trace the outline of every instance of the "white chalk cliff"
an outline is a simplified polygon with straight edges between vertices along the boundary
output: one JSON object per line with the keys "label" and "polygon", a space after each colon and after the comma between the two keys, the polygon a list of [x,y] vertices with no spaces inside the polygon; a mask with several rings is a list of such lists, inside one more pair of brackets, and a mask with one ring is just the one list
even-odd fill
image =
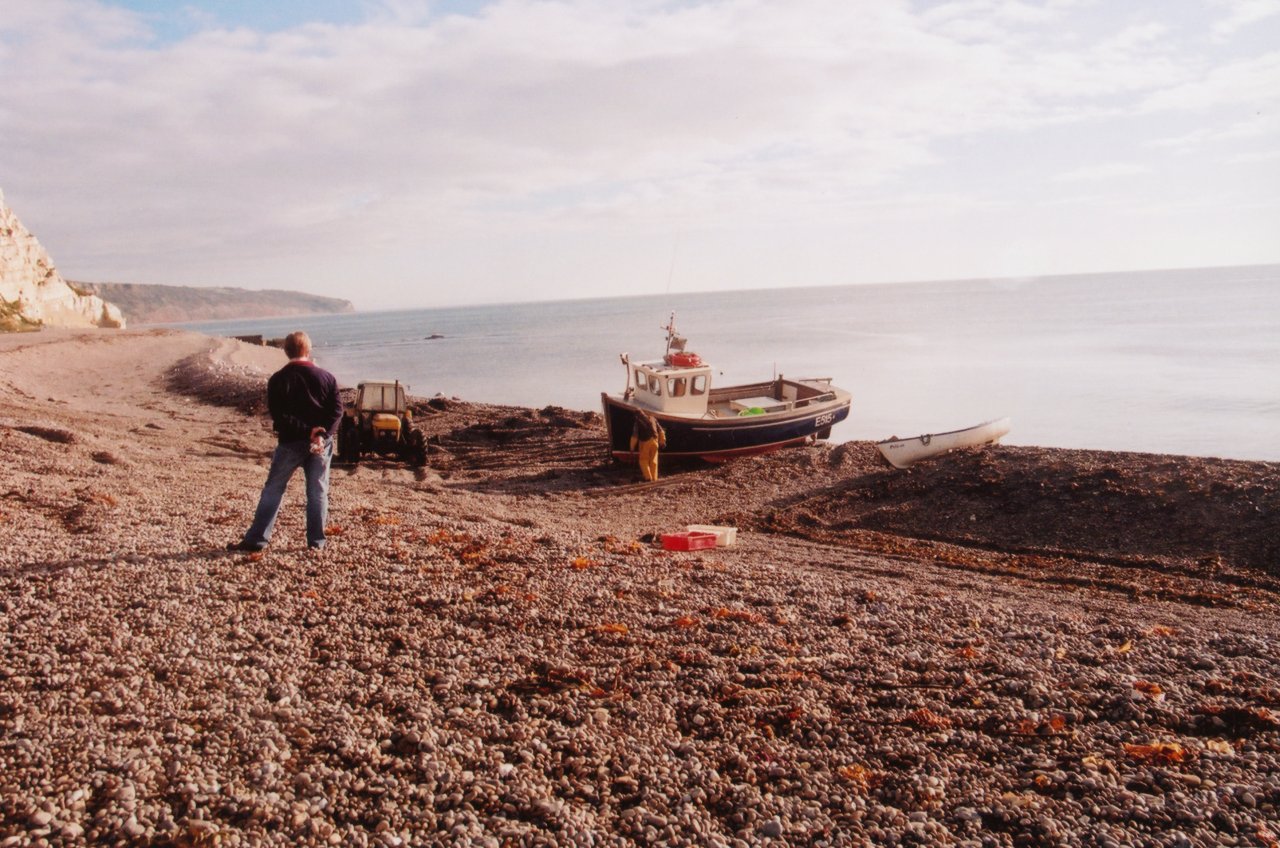
{"label": "white chalk cliff", "polygon": [[45,250],[9,208],[0,191],[0,329],[27,329],[39,326],[98,327],[123,328],[125,319],[117,307],[95,295],[77,291],[61,277]]}

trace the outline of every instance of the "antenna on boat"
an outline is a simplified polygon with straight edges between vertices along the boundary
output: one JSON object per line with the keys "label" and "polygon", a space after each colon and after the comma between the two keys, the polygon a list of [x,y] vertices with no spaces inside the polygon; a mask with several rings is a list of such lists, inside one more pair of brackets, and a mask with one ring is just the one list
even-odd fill
{"label": "antenna on boat", "polygon": [[672,283],[680,239],[678,231],[674,237],[673,241],[672,254],[669,270],[666,289],[666,296],[670,297]]}

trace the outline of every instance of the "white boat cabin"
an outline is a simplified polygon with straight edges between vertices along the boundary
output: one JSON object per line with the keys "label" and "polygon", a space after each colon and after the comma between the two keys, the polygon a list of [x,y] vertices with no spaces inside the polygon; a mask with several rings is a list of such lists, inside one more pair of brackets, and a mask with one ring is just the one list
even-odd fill
{"label": "white boat cabin", "polygon": [[830,378],[790,380],[779,377],[772,381],[711,389],[712,367],[700,361],[698,365],[675,365],[664,361],[633,363],[624,356],[624,363],[628,366],[629,385],[623,399],[655,412],[675,416],[695,418],[715,418],[744,417],[775,413],[783,413],[836,399],[836,394],[830,384]]}
{"label": "white boat cabin", "polygon": [[666,414],[694,417],[703,417],[707,415],[710,395],[712,367],[706,364],[694,366],[670,365],[663,361],[646,363],[628,363],[631,373],[631,399],[638,405]]}
{"label": "white boat cabin", "polygon": [[785,413],[816,404],[837,401],[837,392],[830,384],[830,378],[788,380],[779,376],[771,381],[722,387],[713,391],[711,386],[712,368],[696,354],[685,350],[686,340],[675,333],[674,313],[667,327],[667,351],[661,360],[646,362],[632,362],[626,353],[620,355],[627,372],[627,387],[622,400],[664,415],[694,418],[726,418]]}

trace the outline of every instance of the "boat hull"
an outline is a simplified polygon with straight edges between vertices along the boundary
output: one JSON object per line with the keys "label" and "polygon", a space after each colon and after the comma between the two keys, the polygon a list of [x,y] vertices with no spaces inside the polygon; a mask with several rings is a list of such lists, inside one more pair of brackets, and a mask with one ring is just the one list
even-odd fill
{"label": "boat hull", "polygon": [[602,394],[610,454],[621,462],[636,463],[638,454],[629,447],[636,414],[642,409],[655,417],[665,430],[667,445],[662,451],[663,459],[698,459],[715,462],[764,453],[828,436],[832,426],[848,417],[851,400],[846,393],[840,392],[835,399],[783,412],[732,418],[695,418],[667,415],[635,405],[617,396]]}
{"label": "boat hull", "polygon": [[1011,422],[1009,417],[990,421],[964,429],[935,434],[925,434],[909,438],[885,440],[875,443],[880,452],[895,468],[906,468],[917,462],[953,449],[996,443],[1011,430]]}

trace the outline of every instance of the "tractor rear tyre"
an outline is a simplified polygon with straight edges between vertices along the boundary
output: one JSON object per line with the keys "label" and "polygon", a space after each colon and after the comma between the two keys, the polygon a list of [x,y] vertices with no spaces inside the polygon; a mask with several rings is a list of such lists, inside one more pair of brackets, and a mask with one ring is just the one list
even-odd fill
{"label": "tractor rear tyre", "polygon": [[427,449],[423,432],[412,428],[407,435],[404,455],[405,461],[416,468],[426,466]]}
{"label": "tractor rear tyre", "polygon": [[359,432],[357,427],[353,420],[348,417],[344,416],[339,427],[338,438],[338,459],[341,464],[358,464],[360,457]]}

